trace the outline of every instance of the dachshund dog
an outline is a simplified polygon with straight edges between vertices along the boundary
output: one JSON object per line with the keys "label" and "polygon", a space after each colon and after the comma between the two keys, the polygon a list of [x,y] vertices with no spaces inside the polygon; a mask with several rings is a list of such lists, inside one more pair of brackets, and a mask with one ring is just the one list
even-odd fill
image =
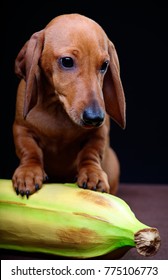
{"label": "dachshund dog", "polygon": [[125,127],[125,97],[119,71],[119,62],[115,47],[99,24],[87,17],[79,14],[65,14],[56,17],[42,30],[33,34],[20,51],[15,62],[15,72],[21,80],[18,87],[15,119],[13,125],[13,133],[17,156],[20,160],[20,165],[15,171],[12,178],[13,186],[17,194],[29,196],[41,188],[43,183],[49,178],[49,182],[62,183],[76,182],[79,187],[86,189],[114,194],[117,190],[120,174],[120,165],[117,157],[110,145],[109,135],[110,125],[110,117],[123,128]]}

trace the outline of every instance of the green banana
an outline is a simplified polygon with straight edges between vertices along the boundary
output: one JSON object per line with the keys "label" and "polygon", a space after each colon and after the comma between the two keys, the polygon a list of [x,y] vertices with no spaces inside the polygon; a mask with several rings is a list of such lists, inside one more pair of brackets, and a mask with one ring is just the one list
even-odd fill
{"label": "green banana", "polygon": [[118,250],[124,248],[136,247],[139,253],[145,256],[150,256],[154,254],[158,251],[160,244],[160,238],[158,230],[150,227],[140,222],[125,201],[113,195],[81,189],[74,184],[45,184],[40,191],[27,198],[16,195],[13,189],[11,180],[4,180],[0,179],[0,248],[34,252],[39,252],[74,258],[91,258],[104,255]]}

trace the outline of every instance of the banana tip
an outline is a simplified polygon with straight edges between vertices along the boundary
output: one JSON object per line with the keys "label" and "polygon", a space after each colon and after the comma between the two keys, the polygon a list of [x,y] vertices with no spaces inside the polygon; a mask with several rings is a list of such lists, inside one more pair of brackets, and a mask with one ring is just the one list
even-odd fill
{"label": "banana tip", "polygon": [[147,228],[140,230],[134,235],[134,239],[136,246],[137,252],[142,255],[146,257],[149,257],[155,255],[159,249],[160,248],[161,240],[159,233],[159,231],[155,228]]}

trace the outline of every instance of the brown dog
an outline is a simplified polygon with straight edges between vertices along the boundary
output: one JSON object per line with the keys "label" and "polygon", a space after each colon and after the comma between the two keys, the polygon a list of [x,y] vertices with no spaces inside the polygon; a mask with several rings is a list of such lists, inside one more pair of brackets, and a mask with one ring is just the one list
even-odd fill
{"label": "brown dog", "polygon": [[23,47],[16,58],[15,69],[16,74],[22,79],[19,83],[16,106],[16,114],[13,129],[16,152],[20,160],[20,164],[13,176],[13,185],[17,194],[29,196],[40,188],[47,177],[55,182],[74,182],[75,176],[79,187],[102,191],[113,194],[116,192],[120,173],[118,160],[114,152],[110,147],[109,136],[110,123],[109,115],[122,127],[125,128],[125,99],[119,73],[119,64],[117,54],[114,46],[100,26],[92,20],[79,14],[68,14],[56,17],[42,30],[32,35]]}

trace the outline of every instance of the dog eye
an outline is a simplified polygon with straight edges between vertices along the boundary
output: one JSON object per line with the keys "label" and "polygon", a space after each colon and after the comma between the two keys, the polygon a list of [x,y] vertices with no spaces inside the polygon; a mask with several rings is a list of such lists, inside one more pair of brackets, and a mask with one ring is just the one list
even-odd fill
{"label": "dog eye", "polygon": [[103,63],[100,69],[100,72],[103,73],[107,70],[109,63],[110,62],[107,61],[103,62]]}
{"label": "dog eye", "polygon": [[72,68],[74,66],[74,62],[72,58],[70,57],[62,57],[60,60],[61,65],[65,68]]}

